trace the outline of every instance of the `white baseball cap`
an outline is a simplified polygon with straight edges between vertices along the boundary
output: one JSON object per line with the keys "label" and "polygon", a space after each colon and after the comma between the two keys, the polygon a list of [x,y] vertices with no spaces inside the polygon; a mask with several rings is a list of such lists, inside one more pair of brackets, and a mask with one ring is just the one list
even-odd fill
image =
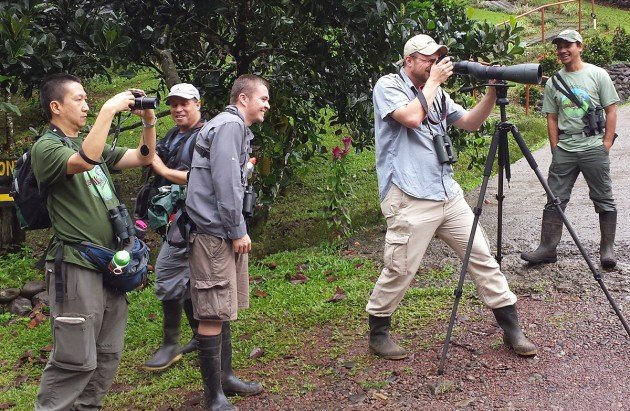
{"label": "white baseball cap", "polygon": [[405,44],[403,55],[403,59],[398,61],[398,64],[402,64],[405,57],[414,53],[418,53],[429,56],[439,51],[441,55],[448,53],[448,49],[446,46],[438,44],[436,42],[433,38],[427,35],[423,34],[419,34],[409,39]]}
{"label": "white baseball cap", "polygon": [[562,31],[551,41],[555,44],[561,40],[564,40],[568,42],[578,42],[582,44],[584,43],[583,39],[579,32],[576,31],[571,29],[567,29]]}
{"label": "white baseball cap", "polygon": [[200,99],[200,94],[196,87],[191,84],[187,83],[180,83],[171,87],[170,91],[166,99],[166,104],[169,105],[169,98],[173,96],[181,97],[187,99],[196,99],[198,102]]}

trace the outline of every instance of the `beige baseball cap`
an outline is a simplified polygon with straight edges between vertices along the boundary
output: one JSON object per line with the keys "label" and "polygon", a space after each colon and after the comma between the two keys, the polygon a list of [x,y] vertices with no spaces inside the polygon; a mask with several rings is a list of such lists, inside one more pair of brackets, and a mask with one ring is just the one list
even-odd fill
{"label": "beige baseball cap", "polygon": [[189,100],[195,98],[198,102],[200,99],[200,94],[196,87],[191,84],[187,83],[180,83],[171,87],[170,91],[166,99],[166,104],[169,104],[169,98],[173,96],[178,96]]}
{"label": "beige baseball cap", "polygon": [[[419,34],[407,40],[404,47],[403,58],[416,52],[425,55],[431,55],[439,51],[441,55],[448,53],[448,48],[443,45],[437,44],[433,38],[427,35]],[[402,64],[403,60],[398,61],[398,64]]]}
{"label": "beige baseball cap", "polygon": [[569,29],[568,29],[561,31],[552,41],[555,45],[558,41],[563,40],[570,42],[578,42],[582,44],[583,44],[583,39],[579,32],[575,30]]}

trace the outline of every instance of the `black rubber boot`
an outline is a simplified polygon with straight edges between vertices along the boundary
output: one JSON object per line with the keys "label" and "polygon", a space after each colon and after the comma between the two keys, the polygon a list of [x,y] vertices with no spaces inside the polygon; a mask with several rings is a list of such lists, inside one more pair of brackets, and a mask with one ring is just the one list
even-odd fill
{"label": "black rubber boot", "polygon": [[195,337],[198,329],[199,321],[194,318],[193,311],[192,303],[191,299],[186,299],[183,304],[183,307],[189,324],[192,330],[193,335],[190,341],[180,349],[182,354],[186,354],[197,350],[197,341]]}
{"label": "black rubber boot", "polygon": [[167,368],[182,357],[181,350],[178,344],[180,335],[180,326],[182,314],[182,304],[181,300],[167,300],[162,301],[163,311],[163,331],[164,333],[162,346],[158,349],[148,361],[144,363],[143,368],[150,371],[160,371]]}
{"label": "black rubber boot", "polygon": [[369,346],[372,352],[377,355],[386,359],[395,360],[405,359],[408,355],[406,350],[395,343],[390,337],[389,333],[391,322],[391,317],[377,317],[369,314],[369,325],[370,329]]}
{"label": "black rubber boot", "polygon": [[222,336],[221,334],[214,336],[207,336],[197,335],[198,349],[200,368],[204,389],[205,409],[213,411],[226,411],[237,410],[237,408],[231,404],[223,392],[221,384],[221,364]]}
{"label": "black rubber boot", "polygon": [[562,235],[563,221],[559,213],[554,209],[545,209],[543,212],[541,235],[541,240],[540,244],[536,250],[531,252],[524,252],[520,255],[522,259],[533,264],[552,263],[557,262],[557,246],[559,243]]}
{"label": "black rubber boot", "polygon": [[234,373],[232,367],[232,349],[230,323],[229,321],[224,321],[222,327],[222,334],[221,369],[221,380],[224,393],[228,396],[234,395],[245,396],[251,396],[259,394],[263,391],[262,385],[258,382],[254,382],[244,381],[238,378]]}
{"label": "black rubber boot", "polygon": [[525,337],[520,327],[515,305],[511,305],[492,310],[499,326],[503,329],[504,333],[503,338],[505,345],[513,349],[515,353],[521,356],[533,356],[537,354],[537,347]]}
{"label": "black rubber boot", "polygon": [[616,231],[617,219],[617,211],[610,211],[608,212],[603,212],[599,213],[600,230],[601,234],[600,251],[600,261],[603,268],[610,269],[614,268],[616,265],[616,260],[614,250],[614,243]]}

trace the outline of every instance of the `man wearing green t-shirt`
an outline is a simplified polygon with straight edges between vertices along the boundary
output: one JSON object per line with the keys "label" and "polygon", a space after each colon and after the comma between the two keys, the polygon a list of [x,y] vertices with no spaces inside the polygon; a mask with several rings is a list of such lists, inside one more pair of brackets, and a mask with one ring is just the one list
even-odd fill
{"label": "man wearing green t-shirt", "polygon": [[[135,100],[134,92],[143,96],[143,90],[130,90],[117,94],[104,103],[89,132],[84,138],[78,134],[86,124],[88,110],[87,97],[79,78],[66,74],[56,74],[44,79],[40,89],[40,100],[49,123],[49,129],[33,146],[31,153],[32,168],[39,186],[46,185],[48,193],[46,203],[52,224],[53,238],[46,257],[46,276],[53,330],[53,349],[42,375],[34,410],[101,409],[103,397],[110,388],[121,358],[128,308],[124,292],[104,286],[101,274],[72,247],[59,243],[78,243],[84,240],[114,250],[114,231],[108,217],[108,210],[119,205],[108,170],[118,170],[151,164],[155,150],[156,135],[154,126],[156,118],[153,110],[132,110],[142,118],[143,126],[141,141],[136,149],[112,148],[105,142],[114,116],[133,107]],[[64,296],[57,301],[56,273],[61,273],[62,280],[58,284]],[[55,258],[59,249],[60,260]]]}
{"label": "man wearing green t-shirt", "polygon": [[[599,216],[601,236],[600,249],[600,261],[603,268],[613,268],[617,265],[614,252],[617,212],[612,190],[609,153],[614,141],[617,118],[616,104],[619,98],[611,78],[604,69],[585,62],[580,58],[584,47],[581,35],[576,30],[564,30],[552,41],[556,46],[558,57],[564,67],[546,83],[542,111],[547,114],[548,132],[552,154],[552,162],[549,169],[548,182],[552,192],[559,198],[563,211],[569,201],[571,192],[578,175],[582,173],[589,187],[589,195]],[[561,238],[563,222],[550,197],[543,212],[541,243],[535,251],[522,253],[520,257],[531,263],[551,263],[557,260],[556,248]]]}

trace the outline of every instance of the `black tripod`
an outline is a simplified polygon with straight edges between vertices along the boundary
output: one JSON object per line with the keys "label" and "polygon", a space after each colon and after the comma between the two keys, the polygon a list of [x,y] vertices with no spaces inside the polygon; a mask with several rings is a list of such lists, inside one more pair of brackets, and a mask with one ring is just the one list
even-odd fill
{"label": "black tripod", "polygon": [[502,259],[501,251],[502,233],[503,182],[504,174],[508,181],[511,179],[507,136],[510,131],[521,151],[543,187],[548,197],[552,199],[555,206],[574,242],[585,260],[595,279],[599,284],[626,331],[630,336],[630,329],[618,307],[603,282],[602,277],[588,256],[562,209],[560,199],[553,194],[530,151],[514,124],[508,123],[505,108],[509,101],[507,97],[508,84],[502,81],[495,84],[487,84],[483,86],[494,86],[497,94],[496,104],[500,107],[500,122],[496,125],[485,164],[484,175],[476,206],[473,210],[474,218],[472,227],[461,269],[457,288],[454,292],[455,298],[447,333],[438,370],[438,374],[442,375],[458,307],[462,294],[463,286],[468,266],[475,234],[481,213],[486,190],[493,166],[495,157],[498,150],[498,192],[497,196],[498,204],[497,252],[496,259],[499,265]]}

